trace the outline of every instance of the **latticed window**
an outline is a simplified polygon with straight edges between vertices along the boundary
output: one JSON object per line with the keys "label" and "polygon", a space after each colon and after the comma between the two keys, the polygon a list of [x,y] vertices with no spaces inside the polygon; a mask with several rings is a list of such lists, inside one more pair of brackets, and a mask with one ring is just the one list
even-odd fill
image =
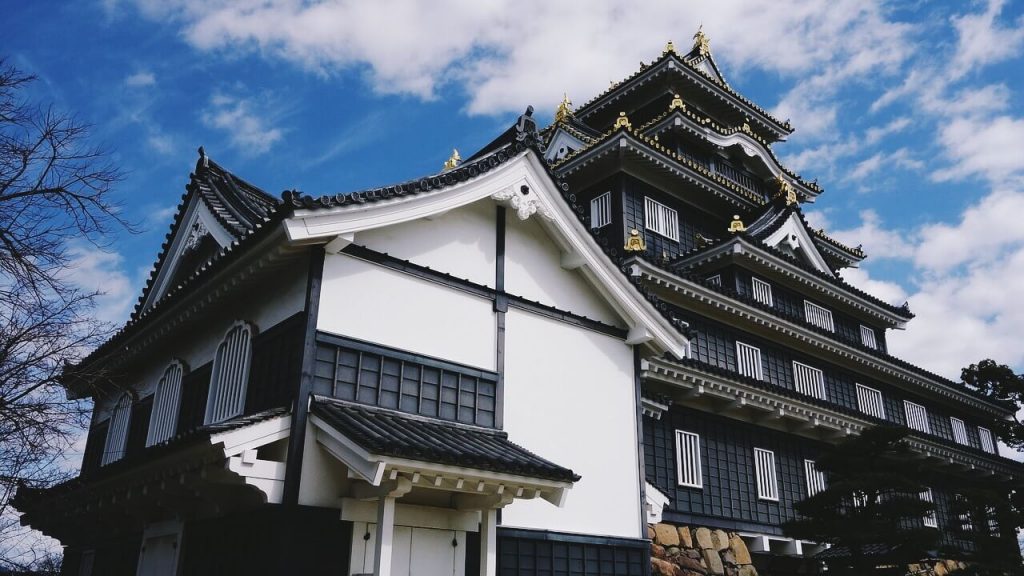
{"label": "latticed window", "polygon": [[175,359],[165,370],[156,388],[146,443],[147,447],[167,440],[175,434],[180,403],[182,378],[184,373],[183,365]]}
{"label": "latticed window", "polygon": [[700,455],[700,443],[698,434],[677,430],[676,435],[677,461],[677,476],[679,485],[698,488],[702,488],[702,473]]}
{"label": "latticed window", "polygon": [[815,461],[809,460],[804,460],[807,489],[807,493],[809,497],[825,490],[826,486],[825,474],[817,469]]}
{"label": "latticed window", "polygon": [[974,530],[974,527],[967,501],[965,497],[960,494],[956,494],[954,497],[954,502],[958,524],[958,528],[963,532],[970,532]]}
{"label": "latticed window", "polygon": [[965,445],[969,444],[965,425],[963,420],[954,417],[950,417],[951,426],[955,442]]}
{"label": "latticed window", "polygon": [[856,384],[856,391],[859,410],[868,415],[883,419],[885,418],[885,410],[881,391],[860,384]]}
{"label": "latticed window", "polygon": [[678,215],[677,211],[650,198],[645,198],[645,225],[648,230],[659,234],[674,241],[678,241],[679,237],[678,232]]}
{"label": "latticed window", "polygon": [[877,349],[877,344],[874,330],[868,326],[860,325],[860,331],[861,343],[865,346],[873,349]]}
{"label": "latticed window", "polygon": [[927,412],[924,406],[905,400],[904,404],[907,420],[908,427],[922,432],[929,433],[930,429]]}
{"label": "latticed window", "polygon": [[983,427],[978,427],[981,446],[984,451],[991,453],[996,453],[996,450],[994,440],[991,431]]}
{"label": "latticed window", "polygon": [[989,533],[989,535],[995,538],[1000,538],[1001,536],[998,517],[996,508],[990,506],[986,508],[986,521]]}
{"label": "latticed window", "polygon": [[771,285],[757,278],[752,278],[752,289],[753,297],[755,300],[768,306],[773,306],[773,298]]}
{"label": "latticed window", "polygon": [[821,399],[826,399],[826,395],[823,374],[822,370],[794,361],[793,365],[795,389],[800,393]]}
{"label": "latticed window", "polygon": [[761,361],[761,354],[759,349],[755,347],[741,342],[737,342],[737,362],[738,370],[742,375],[754,378],[759,380],[763,380],[762,366]]}
{"label": "latticed window", "polygon": [[[924,526],[928,527],[937,528],[938,526],[936,514],[934,508],[928,511],[923,518]],[[933,495],[930,487],[919,493],[920,500],[933,504],[934,502]]]}
{"label": "latticed window", "polygon": [[251,351],[252,335],[251,325],[240,322],[234,325],[219,345],[214,358],[205,420],[206,424],[218,422],[242,414],[244,408],[246,385],[248,381]]}
{"label": "latticed window", "polygon": [[611,221],[611,192],[606,192],[591,200],[591,228],[597,229],[609,224]]}
{"label": "latticed window", "polygon": [[113,410],[110,417],[101,465],[106,465],[121,459],[124,455],[126,446],[132,405],[132,398],[130,394],[126,393],[120,397]]}
{"label": "latticed window", "polygon": [[721,275],[718,274],[707,277],[706,281],[710,284],[716,286],[721,286],[722,282]]}
{"label": "latticed window", "polygon": [[779,500],[779,493],[775,463],[774,452],[759,448],[755,448],[754,451],[757,489],[759,498],[770,500]]}
{"label": "latticed window", "polygon": [[805,300],[804,303],[806,321],[811,324],[829,331],[834,331],[834,325],[831,311],[821,306]]}

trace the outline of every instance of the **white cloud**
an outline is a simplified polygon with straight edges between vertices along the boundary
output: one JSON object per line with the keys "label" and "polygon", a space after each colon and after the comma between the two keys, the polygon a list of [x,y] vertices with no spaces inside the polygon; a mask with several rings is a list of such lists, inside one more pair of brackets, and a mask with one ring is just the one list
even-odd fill
{"label": "white cloud", "polygon": [[1003,115],[992,118],[956,118],[942,127],[939,138],[951,165],[934,173],[933,178],[938,181],[956,180],[971,176],[980,176],[992,182],[1003,182],[1024,172],[1024,119]]}
{"label": "white cloud", "polygon": [[951,67],[954,74],[959,76],[981,67],[1003,61],[1019,54],[1024,46],[1024,17],[1019,18],[1016,23],[1006,26],[997,21],[1005,3],[1004,0],[989,0],[986,10],[981,13],[958,16],[951,19],[958,36],[958,44]]}
{"label": "white cloud", "polygon": [[265,153],[283,137],[282,129],[270,126],[270,120],[254,111],[253,100],[217,93],[211,99],[210,107],[202,114],[202,120],[206,125],[224,131],[232,146],[246,154],[257,155]]}
{"label": "white cloud", "polygon": [[99,320],[116,325],[123,324],[135,302],[138,287],[132,283],[124,268],[124,257],[118,253],[109,251],[84,243],[80,243],[69,246],[70,265],[63,275],[66,280],[86,293],[98,293],[92,315]]}
{"label": "white cloud", "polygon": [[134,88],[148,87],[156,85],[156,78],[154,74],[148,71],[140,71],[126,77],[125,82],[126,86]]}

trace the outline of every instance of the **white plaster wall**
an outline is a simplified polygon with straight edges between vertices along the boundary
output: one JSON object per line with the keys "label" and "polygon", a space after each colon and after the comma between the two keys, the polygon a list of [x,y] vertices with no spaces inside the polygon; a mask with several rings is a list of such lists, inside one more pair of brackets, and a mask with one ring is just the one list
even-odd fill
{"label": "white plaster wall", "polygon": [[356,243],[378,251],[450,274],[457,278],[470,280],[478,284],[495,287],[496,223],[496,205],[487,199],[451,211],[431,219],[420,219],[397,225],[358,233]]}
{"label": "white plaster wall", "polygon": [[488,370],[495,370],[496,328],[492,302],[436,283],[424,280],[346,255],[327,255],[325,262],[317,328],[321,330],[432,356]]}
{"label": "white plaster wall", "polygon": [[502,525],[508,526],[625,537],[640,537],[640,500],[632,349],[618,339],[510,308],[507,318],[504,427],[512,441],[557,464],[571,468],[583,478],[568,492],[564,507],[560,509],[541,499],[514,502],[502,511]]}
{"label": "white plaster wall", "polygon": [[506,267],[505,278],[506,292],[610,324],[622,326],[622,322],[617,315],[583,275],[579,270],[567,270],[561,267],[561,253],[559,249],[537,222],[538,216],[521,222],[511,210],[508,215],[506,234]]}

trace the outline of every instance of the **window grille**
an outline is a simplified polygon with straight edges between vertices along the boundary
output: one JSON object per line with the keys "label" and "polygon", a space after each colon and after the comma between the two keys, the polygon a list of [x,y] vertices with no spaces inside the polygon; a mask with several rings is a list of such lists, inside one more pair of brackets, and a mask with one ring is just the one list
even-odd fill
{"label": "window grille", "polygon": [[770,284],[752,276],[752,287],[753,297],[756,301],[764,304],[768,306],[773,306],[773,302],[772,289]]}
{"label": "window grille", "polygon": [[110,417],[103,455],[101,461],[101,466],[120,460],[124,455],[127,439],[132,403],[131,394],[125,393],[119,399],[114,408]]}
{"label": "window grille", "polygon": [[860,384],[856,384],[856,391],[859,410],[868,415],[883,419],[885,418],[885,412],[882,394],[880,391]]}
{"label": "window grille", "polygon": [[759,448],[755,448],[754,451],[758,497],[762,499],[778,501],[779,495],[775,465],[774,452]]}
{"label": "window grille", "polygon": [[821,306],[805,300],[804,303],[806,321],[813,325],[829,331],[834,331],[834,325],[831,311]]}
{"label": "window grille", "polygon": [[659,234],[674,241],[678,241],[678,215],[677,211],[650,198],[645,197],[645,225],[648,230]]}
{"label": "window grille", "polygon": [[722,282],[721,275],[716,274],[706,278],[706,281],[711,285],[717,286],[721,286]]}
{"label": "window grille", "polygon": [[967,434],[964,422],[960,419],[954,417],[950,417],[951,426],[955,442],[965,445],[968,444]]}
{"label": "window grille", "polygon": [[676,430],[677,468],[677,481],[679,485],[697,488],[702,488],[702,475],[699,436],[694,433]]}
{"label": "window grille", "polygon": [[248,380],[251,351],[252,331],[250,325],[240,322],[231,328],[218,347],[214,358],[205,420],[206,424],[219,422],[241,414],[244,410],[246,386]]}
{"label": "window grille", "polygon": [[930,433],[930,428],[926,409],[921,405],[905,400],[904,404],[908,427],[926,433]]}
{"label": "window grille", "polygon": [[180,404],[181,385],[184,369],[180,361],[173,361],[166,369],[159,381],[155,392],[152,413],[150,419],[146,443],[146,447],[166,441],[175,434]]}
{"label": "window grille", "polygon": [[990,537],[998,538],[1001,537],[998,519],[996,515],[996,508],[989,506],[986,509],[986,521]]}
{"label": "window grille", "polygon": [[759,380],[763,380],[762,366],[760,350],[756,347],[745,344],[741,342],[737,342],[737,360],[738,370],[742,375],[754,378]]}
{"label": "window grille", "polygon": [[611,195],[609,191],[598,196],[592,200],[590,205],[591,211],[591,228],[596,229],[608,225],[611,221]]}
{"label": "window grille", "polygon": [[[934,508],[927,512],[923,518],[924,526],[933,528],[937,528],[938,526],[936,514]],[[920,499],[926,502],[934,504],[933,494],[931,488],[927,488],[919,494]]]}
{"label": "window grille", "polygon": [[979,435],[982,449],[987,452],[992,453],[996,453],[996,450],[994,440],[991,431],[983,427],[978,427]]}
{"label": "window grille", "polygon": [[819,471],[816,467],[815,461],[809,460],[805,460],[805,471],[807,486],[807,491],[808,497],[812,496],[824,490],[826,486],[825,476],[823,472]]}
{"label": "window grille", "polygon": [[874,330],[868,326],[860,325],[860,331],[861,343],[865,346],[873,349],[877,349],[877,344]]}
{"label": "window grille", "polygon": [[971,516],[966,499],[961,494],[956,494],[954,498],[957,511],[958,528],[963,532],[970,532],[974,530],[974,528]]}
{"label": "window grille", "polygon": [[817,398],[822,399],[826,399],[826,394],[823,374],[822,370],[794,361],[793,366],[795,388],[797,392]]}

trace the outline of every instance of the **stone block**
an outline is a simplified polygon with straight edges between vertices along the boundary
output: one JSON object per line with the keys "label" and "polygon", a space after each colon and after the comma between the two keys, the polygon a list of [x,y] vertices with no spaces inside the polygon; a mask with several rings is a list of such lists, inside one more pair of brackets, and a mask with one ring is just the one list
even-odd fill
{"label": "stone block", "polygon": [[655,530],[654,530],[653,526],[649,525],[648,524],[647,529],[648,539],[654,540],[656,536]]}
{"label": "stone block", "polygon": [[651,543],[651,553],[652,557],[663,559],[667,557],[666,551],[664,547],[655,543]]}
{"label": "stone block", "polygon": [[711,532],[708,528],[701,527],[694,530],[694,536],[696,540],[697,547],[703,550],[706,549],[710,549],[714,548]]}
{"label": "stone block", "polygon": [[744,565],[739,567],[738,572],[738,576],[758,576],[758,573],[756,569],[753,565]]}
{"label": "stone block", "polygon": [[738,565],[752,564],[752,560],[748,549],[743,539],[738,534],[733,534],[730,539],[729,546]]}
{"label": "stone block", "polygon": [[938,562],[933,569],[935,576],[947,576],[948,572],[944,563],[942,562]]}
{"label": "stone block", "polygon": [[717,529],[712,532],[712,541],[716,550],[723,551],[729,547],[729,538],[726,532],[719,529]]}
{"label": "stone block", "polygon": [[731,550],[727,548],[726,550],[720,553],[723,562],[727,565],[735,565],[737,564],[734,556]]}
{"label": "stone block", "polygon": [[676,527],[668,524],[660,523],[654,526],[655,534],[655,542],[664,546],[679,546],[679,536]]}
{"label": "stone block", "polygon": [[679,537],[681,546],[687,548],[693,548],[694,546],[690,529],[686,526],[679,526],[678,529]]}
{"label": "stone block", "polygon": [[676,576],[677,574],[678,567],[666,560],[651,557],[652,576]]}
{"label": "stone block", "polygon": [[705,562],[706,562],[708,573],[717,576],[724,576],[725,572],[721,558],[716,550],[710,549],[705,549],[703,552]]}
{"label": "stone block", "polygon": [[682,555],[675,559],[676,564],[685,570],[701,574],[702,575],[707,574],[707,570],[701,562],[686,555]]}
{"label": "stone block", "polygon": [[951,572],[960,569],[957,561],[948,558],[945,562],[946,569]]}

